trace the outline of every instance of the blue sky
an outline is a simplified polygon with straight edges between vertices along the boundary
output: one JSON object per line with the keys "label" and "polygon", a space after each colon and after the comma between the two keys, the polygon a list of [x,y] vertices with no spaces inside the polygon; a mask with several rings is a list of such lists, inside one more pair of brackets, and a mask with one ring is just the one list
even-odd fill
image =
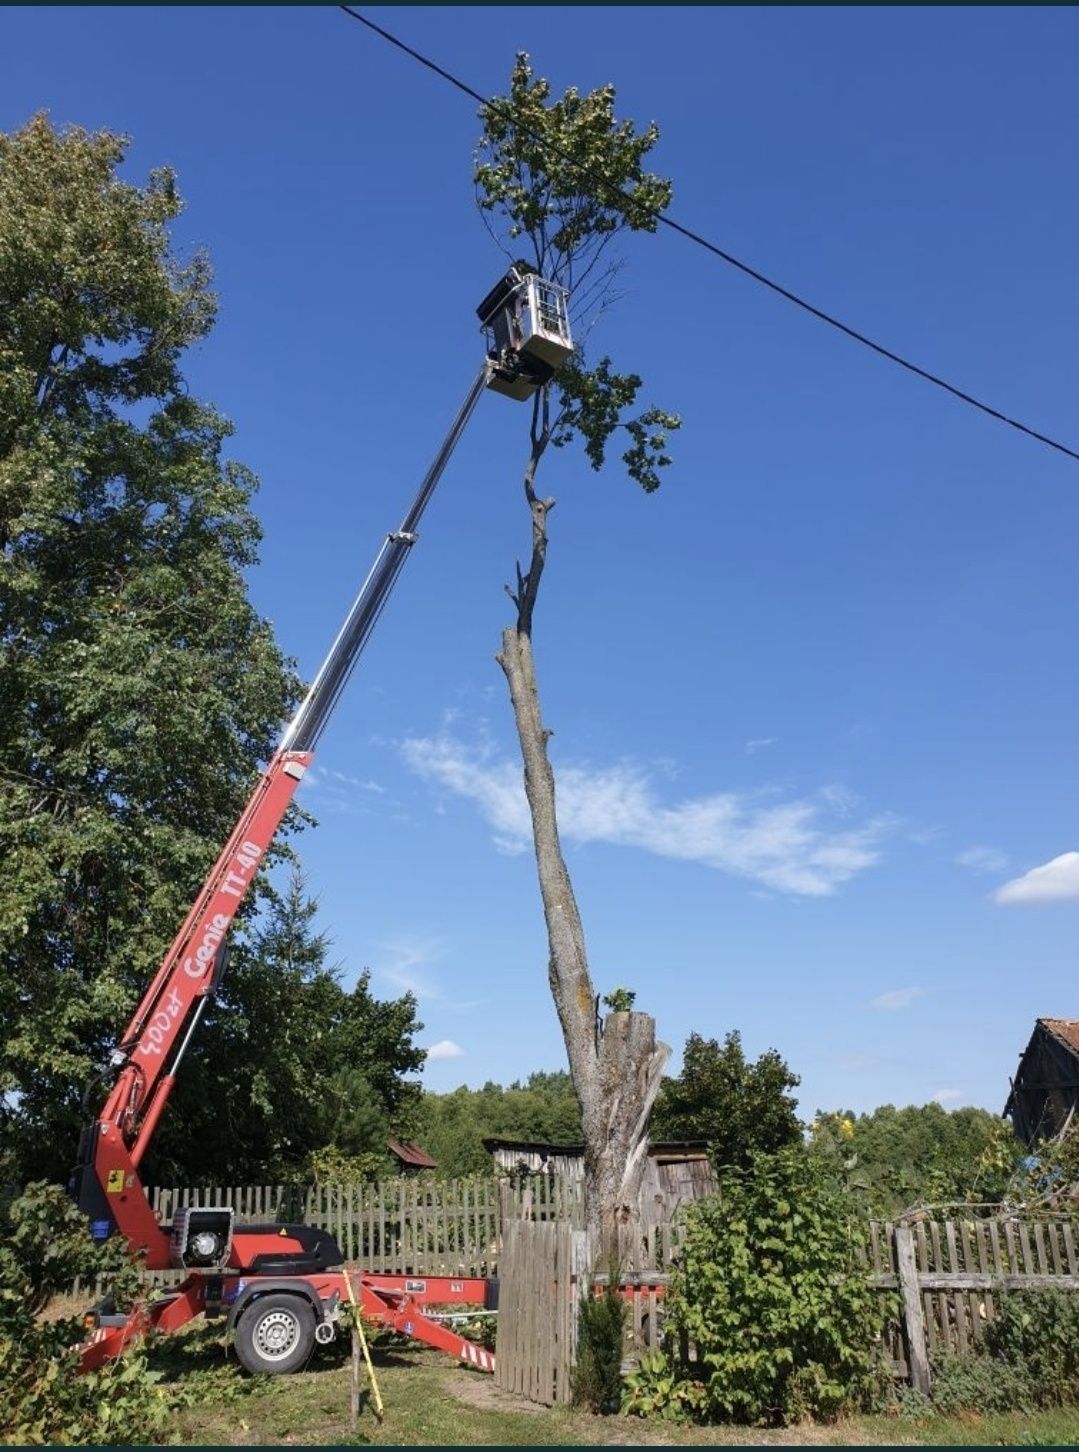
{"label": "blue sky", "polygon": [[[563,450],[546,463],[544,489],[559,499],[535,641],[569,850],[599,990],[630,984],[677,1052],[687,1035],[740,1029],[751,1054],[775,1045],[802,1076],[802,1109],[929,1101],[999,1107],[1035,1016],[1079,1016],[1073,969],[1079,878],[1075,757],[1079,466],[995,424],[848,342],[674,236],[628,240],[624,298],[595,343],[646,378],[646,400],[682,413],[673,469],[655,497]],[[0,11],[0,126],[10,129],[44,106],[55,120],[130,132],[129,176],[172,163],[187,203],[177,243],[210,250],[222,305],[218,330],[188,361],[190,386],[237,422],[233,453],[260,474],[264,548],[250,590],[305,673],[312,674],[384,532],[395,526],[482,357],[472,311],[503,262],[475,214],[470,178],[475,106],[331,8],[87,8]],[[1044,431],[1077,445],[1079,200],[1074,72],[1079,16],[1072,8],[753,9],[374,6],[368,13],[487,93],[503,89],[517,49],[558,87],[615,83],[621,113],[662,126],[654,165],[674,178],[676,217],[884,342]],[[346,972],[370,965],[379,992],[418,991],[433,1089],[562,1065],[505,686],[493,658],[509,608],[502,589],[528,539],[519,483],[528,410],[492,395],[484,400],[430,511],[413,558],[325,740],[306,802],[321,820],[301,850]]]}

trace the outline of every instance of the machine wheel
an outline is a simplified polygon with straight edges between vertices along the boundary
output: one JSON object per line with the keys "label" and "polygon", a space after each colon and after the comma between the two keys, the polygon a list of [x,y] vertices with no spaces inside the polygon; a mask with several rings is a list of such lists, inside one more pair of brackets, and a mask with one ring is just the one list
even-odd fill
{"label": "machine wheel", "polygon": [[235,1345],[238,1360],[249,1373],[287,1374],[294,1372],[306,1365],[315,1344],[315,1316],[310,1304],[301,1296],[285,1292],[260,1295],[244,1310],[235,1329]]}

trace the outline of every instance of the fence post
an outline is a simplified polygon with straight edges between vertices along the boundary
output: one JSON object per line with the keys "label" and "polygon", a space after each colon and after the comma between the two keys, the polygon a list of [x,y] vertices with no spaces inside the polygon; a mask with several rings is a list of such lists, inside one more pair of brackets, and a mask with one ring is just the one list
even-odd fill
{"label": "fence post", "polygon": [[900,1224],[895,1227],[895,1245],[897,1270],[902,1300],[902,1311],[907,1347],[908,1362],[912,1386],[927,1396],[930,1392],[931,1380],[926,1341],[926,1331],[918,1279],[912,1230],[909,1225]]}

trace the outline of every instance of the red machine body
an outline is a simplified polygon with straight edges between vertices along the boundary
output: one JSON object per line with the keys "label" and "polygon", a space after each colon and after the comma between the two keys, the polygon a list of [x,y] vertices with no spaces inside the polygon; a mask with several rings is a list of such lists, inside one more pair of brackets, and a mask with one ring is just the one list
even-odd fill
{"label": "red machine body", "polygon": [[122,1068],[99,1116],[87,1132],[93,1142],[84,1146],[83,1162],[92,1169],[96,1184],[83,1185],[82,1204],[100,1224],[102,1208],[136,1253],[144,1255],[147,1269],[166,1269],[172,1265],[168,1233],[156,1221],[137,1170],[174,1086],[183,1035],[189,1039],[205,1001],[218,985],[216,969],[224,964],[222,949],[233,920],[313,754],[281,750],[272,759],[134,1015],[115,1056],[122,1059]]}

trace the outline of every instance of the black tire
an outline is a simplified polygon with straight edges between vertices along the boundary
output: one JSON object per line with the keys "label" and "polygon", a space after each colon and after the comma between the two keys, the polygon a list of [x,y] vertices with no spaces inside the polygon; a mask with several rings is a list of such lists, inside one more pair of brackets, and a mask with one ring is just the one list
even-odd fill
{"label": "black tire", "polygon": [[302,1369],[310,1358],[315,1342],[315,1315],[309,1303],[301,1296],[285,1292],[258,1296],[243,1310],[235,1329],[235,1344],[237,1356],[241,1364],[249,1373],[288,1374]]}

